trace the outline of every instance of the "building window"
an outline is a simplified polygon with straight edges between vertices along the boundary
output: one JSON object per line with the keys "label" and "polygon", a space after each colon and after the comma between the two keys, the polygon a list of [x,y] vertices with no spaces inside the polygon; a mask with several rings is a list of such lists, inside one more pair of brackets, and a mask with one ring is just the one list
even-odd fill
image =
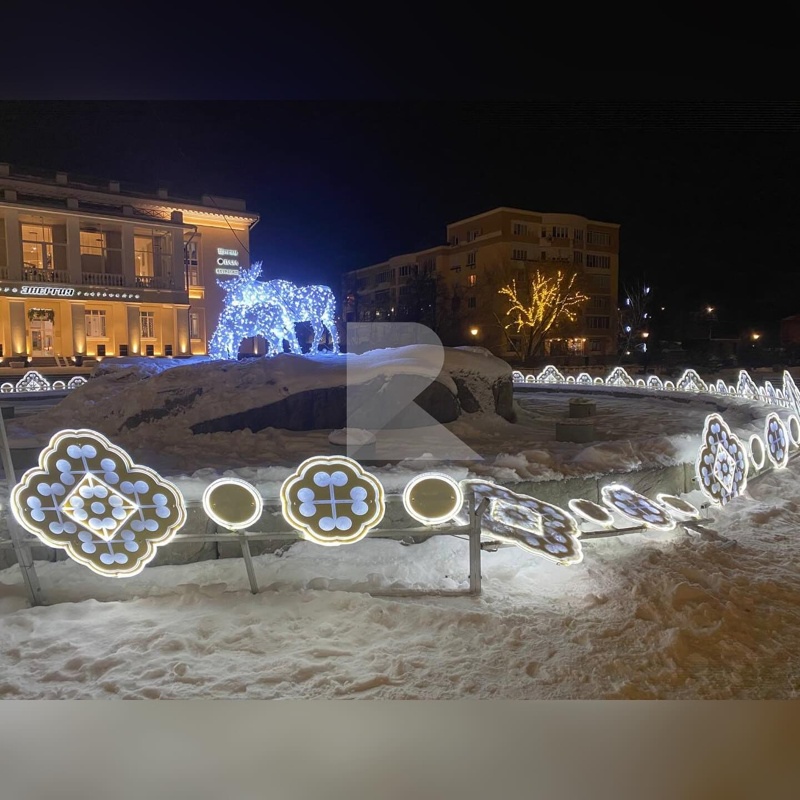
{"label": "building window", "polygon": [[201,285],[200,274],[199,251],[199,242],[195,239],[184,243],[184,260],[186,268],[188,284],[190,286],[197,286]]}
{"label": "building window", "polygon": [[468,253],[466,259],[466,265],[474,269],[476,265],[476,251],[471,251],[473,252]]}
{"label": "building window", "polygon": [[610,329],[610,317],[606,316],[587,316],[586,319],[587,328],[592,329]]}
{"label": "building window", "polygon": [[587,243],[590,245],[610,246],[610,234],[593,231],[588,231],[587,236]]}
{"label": "building window", "polygon": [[404,265],[399,268],[399,277],[409,277],[417,274],[417,266],[414,264],[410,265]]}
{"label": "building window", "polygon": [[590,347],[589,348],[591,353],[601,353],[603,348],[603,344],[602,340],[592,339],[589,343]]}
{"label": "building window", "polygon": [[582,265],[583,263],[583,252],[581,251],[574,251],[574,263],[577,265]]}
{"label": "building window", "polygon": [[[83,274],[89,278],[84,281],[104,285],[122,285],[122,250],[121,231],[117,230],[86,226],[80,230],[80,246],[81,266]],[[106,279],[106,275],[113,276]]]}
{"label": "building window", "polygon": [[610,308],[610,297],[601,295],[591,295],[587,304],[587,308],[596,311],[603,311],[608,312]]}
{"label": "building window", "polygon": [[477,298],[473,297],[469,297],[471,298],[468,298],[468,308],[471,309],[475,309],[477,306]]}
{"label": "building window", "polygon": [[512,226],[513,235],[527,235],[528,231],[527,224],[515,222]]}
{"label": "building window", "polygon": [[606,269],[610,268],[611,262],[610,256],[606,255],[601,255],[587,254],[586,259],[586,266],[589,268],[602,268]]}
{"label": "building window", "polygon": [[86,309],[85,314],[86,337],[90,338],[106,338],[106,314],[105,310]]}
{"label": "building window", "polygon": [[582,244],[583,240],[583,229],[574,229],[573,233],[575,242],[577,244]]}
{"label": "building window", "polygon": [[460,273],[461,271],[461,266],[459,265],[452,265],[450,269],[455,272]]}
{"label": "building window", "polygon": [[135,275],[140,278],[167,277],[171,275],[171,238],[169,233],[145,229],[136,229],[134,237],[134,261]]}
{"label": "building window", "polygon": [[590,285],[592,290],[596,292],[606,292],[610,291],[610,277],[606,275],[592,275],[590,278]]}
{"label": "building window", "polygon": [[469,242],[473,241],[482,235],[482,228],[478,228],[468,231],[467,236],[467,241]]}
{"label": "building window", "polygon": [[[24,279],[29,280],[55,280],[54,271],[67,271],[66,250],[66,224],[46,224],[44,218],[27,215],[25,219],[21,214],[20,225]],[[42,273],[48,273],[47,277]]]}
{"label": "building window", "polygon": [[195,339],[197,340],[202,339],[201,328],[201,320],[199,311],[189,311],[189,331],[190,339]]}
{"label": "building window", "polygon": [[547,252],[543,250],[540,254],[541,260],[542,261],[546,261],[547,259]]}
{"label": "building window", "polygon": [[0,278],[7,278],[6,269],[8,265],[7,258],[6,237],[5,220],[0,215],[0,272],[1,270]]}
{"label": "building window", "polygon": [[552,238],[566,239],[569,238],[569,231],[568,227],[564,226],[552,226]]}
{"label": "building window", "polygon": [[140,334],[142,339],[155,339],[155,314],[151,311],[140,311]]}
{"label": "building window", "polygon": [[528,253],[526,249],[512,249],[512,260],[517,260],[526,261],[528,258]]}
{"label": "building window", "polygon": [[375,280],[376,284],[384,283],[393,282],[395,278],[395,269],[388,269],[384,270],[377,274]]}
{"label": "building window", "polygon": [[468,277],[468,284],[471,288],[472,287],[476,286],[477,278],[478,277],[474,274],[470,274]]}

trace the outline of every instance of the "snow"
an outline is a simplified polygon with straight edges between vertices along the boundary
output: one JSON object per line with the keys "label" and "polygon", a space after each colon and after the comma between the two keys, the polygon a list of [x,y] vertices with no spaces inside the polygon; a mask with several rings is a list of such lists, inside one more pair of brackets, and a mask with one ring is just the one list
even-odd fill
{"label": "snow", "polygon": [[[326,548],[306,542],[253,558],[261,592],[250,595],[243,562],[239,557],[149,568],[130,580],[105,579],[70,561],[36,562],[50,605],[29,609],[18,567],[0,571],[0,698],[379,698],[386,699],[525,698],[794,698],[800,689],[800,542],[800,459],[749,482],[747,491],[703,522],[737,544],[732,549],[678,530],[583,541],[584,561],[565,568],[510,546],[482,554],[483,594],[479,597],[377,597],[366,592],[396,589],[458,589],[467,586],[468,544],[463,538],[435,537],[414,545],[373,538],[348,547]],[[623,397],[621,392],[597,394],[596,443],[555,443],[553,427],[578,391],[518,393],[516,424],[489,413],[466,414],[446,427],[483,455],[483,460],[436,466],[457,479],[478,477],[508,484],[628,472],[694,461],[705,416],[717,410],[742,440],[762,430],[770,408],[737,398],[703,395]],[[190,502],[198,502],[206,485],[223,473],[250,480],[268,501],[277,497],[280,484],[306,456],[329,453],[328,431],[301,433],[273,430],[190,436],[181,428],[172,432],[157,421],[113,438],[139,459],[167,473]],[[106,379],[107,401],[94,381],[42,414],[7,421],[14,437],[40,435],[100,417],[107,403],[136,407],[150,392],[138,366],[112,367]],[[371,468],[389,493],[398,494],[425,462],[414,458]],[[180,362],[160,376],[174,387],[191,386],[195,380]],[[291,356],[280,369],[303,385],[302,369]],[[340,369],[328,355],[318,357],[322,371]],[[232,381],[245,374],[233,364],[224,374]],[[704,500],[696,491],[685,498],[698,505]],[[135,380],[113,377],[135,369]],[[228,382],[233,395],[248,387]],[[480,356],[465,349],[454,358]],[[195,365],[205,376],[209,363]]]}

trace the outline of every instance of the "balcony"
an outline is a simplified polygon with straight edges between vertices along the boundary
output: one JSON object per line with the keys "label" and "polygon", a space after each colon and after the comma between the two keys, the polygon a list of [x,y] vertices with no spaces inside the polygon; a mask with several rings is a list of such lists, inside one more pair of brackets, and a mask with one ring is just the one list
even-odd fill
{"label": "balcony", "polygon": [[23,268],[23,280],[27,282],[34,283],[42,282],[45,283],[70,283],[69,272],[66,270],[60,270],[46,269],[25,265]]}
{"label": "balcony", "polygon": [[124,276],[117,274],[93,273],[84,272],[82,275],[82,285],[105,286],[111,286],[122,287],[125,285]]}
{"label": "balcony", "polygon": [[176,288],[173,278],[156,276],[135,276],[134,281],[136,288],[147,289],[169,289],[173,290]]}

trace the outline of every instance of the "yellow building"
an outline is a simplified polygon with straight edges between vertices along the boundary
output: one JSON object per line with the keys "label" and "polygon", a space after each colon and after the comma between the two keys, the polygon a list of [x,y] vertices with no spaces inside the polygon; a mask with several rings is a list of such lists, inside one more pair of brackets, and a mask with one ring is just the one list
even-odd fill
{"label": "yellow building", "polygon": [[7,164],[0,164],[0,361],[60,364],[62,358],[132,355],[178,356],[205,353],[222,307],[224,292],[216,282],[232,277],[249,264],[249,233],[260,217],[247,211],[243,200],[206,195],[195,201],[171,197],[165,188],[151,194],[129,191],[116,180],[100,185],[59,172],[49,177],[17,172]]}
{"label": "yellow building", "polygon": [[543,355],[550,357],[600,358],[617,352],[617,303],[619,264],[619,225],[570,214],[543,213],[502,207],[446,225],[446,244],[418,252],[393,257],[384,262],[346,273],[343,286],[345,321],[412,320],[433,324],[445,344],[477,344],[488,348],[501,357],[514,358],[519,342],[513,331],[504,331],[508,302],[497,290],[514,280],[521,286],[538,270],[549,276],[559,271],[577,275],[576,284],[588,298],[574,323],[555,326],[545,338]]}

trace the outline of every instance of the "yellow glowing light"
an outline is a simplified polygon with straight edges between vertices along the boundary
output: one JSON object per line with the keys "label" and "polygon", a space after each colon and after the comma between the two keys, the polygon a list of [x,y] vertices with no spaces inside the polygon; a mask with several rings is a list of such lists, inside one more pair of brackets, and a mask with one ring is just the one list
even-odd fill
{"label": "yellow glowing light", "polygon": [[424,473],[412,479],[407,485],[403,493],[403,504],[408,514],[414,519],[427,525],[433,525],[445,522],[452,519],[461,508],[463,504],[463,494],[459,484],[448,475],[437,473]]}
{"label": "yellow glowing light", "polygon": [[244,480],[233,478],[221,478],[208,485],[203,494],[202,503],[205,512],[215,523],[229,530],[244,530],[260,519],[263,509],[263,501],[258,491],[250,484]]}
{"label": "yellow glowing light", "polygon": [[476,327],[471,327],[470,330],[471,335],[476,336],[478,335],[479,331],[480,330]]}

